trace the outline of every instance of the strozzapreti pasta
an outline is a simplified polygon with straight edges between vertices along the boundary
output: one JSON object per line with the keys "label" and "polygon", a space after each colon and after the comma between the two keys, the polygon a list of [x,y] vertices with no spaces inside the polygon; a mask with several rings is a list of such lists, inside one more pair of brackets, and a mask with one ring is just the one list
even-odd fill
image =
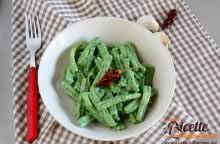
{"label": "strozzapreti pasta", "polygon": [[[80,127],[85,127],[91,123],[97,121],[107,127],[113,128],[118,130],[122,130],[126,128],[125,121],[126,120],[131,123],[138,123],[143,121],[147,110],[152,103],[152,99],[157,95],[157,90],[154,88],[152,83],[155,70],[153,66],[141,63],[135,51],[135,45],[129,42],[106,45],[99,37],[94,37],[90,42],[81,41],[73,45],[70,52],[69,62],[65,71],[64,78],[61,82],[61,85],[66,94],[73,100],[76,107],[76,112],[75,117]],[[113,77],[109,74],[117,74],[114,80],[110,81]],[[101,81],[106,83],[102,85]]]}

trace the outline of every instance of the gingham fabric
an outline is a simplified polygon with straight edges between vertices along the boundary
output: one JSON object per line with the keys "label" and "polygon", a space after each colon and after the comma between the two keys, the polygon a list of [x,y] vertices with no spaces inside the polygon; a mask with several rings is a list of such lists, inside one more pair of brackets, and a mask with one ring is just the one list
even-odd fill
{"label": "gingham fabric", "polygon": [[172,56],[177,74],[177,83],[174,98],[168,110],[161,120],[141,135],[127,140],[114,142],[93,141],[77,135],[67,130],[57,123],[47,111],[39,95],[39,137],[32,143],[41,144],[108,144],[112,143],[129,144],[158,144],[174,140],[167,137],[164,133],[164,119],[172,117],[177,117],[187,122],[199,121],[207,123],[211,132],[215,132],[220,131],[220,58],[219,49],[215,43],[206,32],[195,16],[191,11],[186,3],[182,0],[116,0],[13,0],[12,11],[12,37],[11,50],[13,62],[12,66],[13,70],[13,83],[14,105],[13,109],[15,129],[15,143],[20,144],[27,143],[25,139],[26,131],[26,107],[27,77],[29,65],[29,54],[25,44],[25,33],[24,16],[25,12],[33,13],[37,13],[40,20],[43,40],[42,47],[37,54],[37,65],[39,63],[41,56],[51,40],[57,33],[69,25],[78,21],[92,17],[105,16],[112,16],[135,21],[141,16],[151,13],[160,23],[167,13],[172,8],[178,9],[178,16],[171,28],[165,31],[169,36],[171,43],[168,48]]}

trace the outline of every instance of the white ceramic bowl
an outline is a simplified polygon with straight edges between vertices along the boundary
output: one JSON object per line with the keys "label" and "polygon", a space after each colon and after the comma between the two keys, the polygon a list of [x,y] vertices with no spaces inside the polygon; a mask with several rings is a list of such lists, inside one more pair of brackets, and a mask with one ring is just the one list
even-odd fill
{"label": "white ceramic bowl", "polygon": [[[110,141],[120,140],[136,136],[144,132],[160,119],[167,109],[173,97],[175,86],[175,72],[173,63],[170,55],[167,49],[162,44],[159,38],[158,38],[145,28],[138,24],[117,18],[92,18],[74,24],[68,27],[58,34],[56,36],[51,42],[45,51],[41,59],[38,75],[38,81],[39,89],[43,102],[50,113],[62,126],[76,134],[92,139]],[[80,128],[74,120],[74,109],[73,104],[68,96],[65,95],[59,85],[60,82],[64,75],[64,71],[69,58],[69,47],[76,42],[83,39],[89,40],[96,36],[98,36],[107,43],[131,41],[136,45],[138,53],[143,62],[153,65],[156,67],[155,75],[153,83],[158,90],[159,94],[153,106],[145,118],[144,122],[136,125],[128,124],[126,129],[122,131],[118,131],[108,128],[106,128],[98,124],[92,124],[86,128]]]}

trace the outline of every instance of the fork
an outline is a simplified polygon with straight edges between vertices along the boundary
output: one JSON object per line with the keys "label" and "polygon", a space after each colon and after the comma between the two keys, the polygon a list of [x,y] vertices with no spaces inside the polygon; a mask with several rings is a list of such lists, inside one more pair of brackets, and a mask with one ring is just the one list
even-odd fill
{"label": "fork", "polygon": [[26,140],[30,142],[37,138],[38,134],[38,104],[37,85],[37,71],[35,61],[35,54],[37,50],[41,47],[41,33],[39,21],[37,16],[29,15],[26,14],[25,17],[25,21],[26,41],[26,45],[30,53],[30,65],[28,77],[28,81],[27,100],[27,131]]}

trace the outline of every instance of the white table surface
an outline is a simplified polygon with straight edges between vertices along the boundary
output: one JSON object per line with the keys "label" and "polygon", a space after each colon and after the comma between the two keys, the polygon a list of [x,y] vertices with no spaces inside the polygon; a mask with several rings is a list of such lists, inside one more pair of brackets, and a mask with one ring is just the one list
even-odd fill
{"label": "white table surface", "polygon": [[[10,19],[11,1],[9,0],[0,0],[0,144],[13,144],[14,142],[14,133],[12,115],[12,102],[11,77],[11,67],[10,44]],[[199,19],[202,24],[203,24],[210,35],[215,39],[218,44],[220,44],[220,16],[219,18],[220,10],[220,1],[218,0],[186,0],[189,5]]]}

